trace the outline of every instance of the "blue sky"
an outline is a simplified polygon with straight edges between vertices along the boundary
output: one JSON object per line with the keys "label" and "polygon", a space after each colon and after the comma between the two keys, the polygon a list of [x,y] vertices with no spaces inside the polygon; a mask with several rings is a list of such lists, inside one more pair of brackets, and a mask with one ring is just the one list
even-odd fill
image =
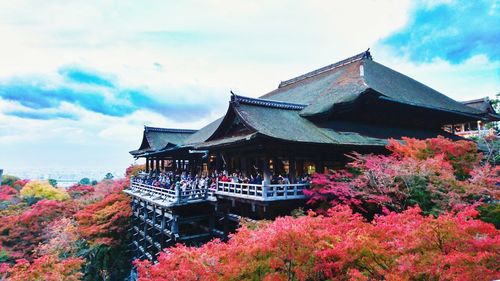
{"label": "blue sky", "polygon": [[458,100],[465,100],[494,95],[500,91],[500,1],[351,1],[347,3],[310,1],[72,1],[67,3],[50,1],[12,1],[0,3],[0,61],[3,65],[0,69],[0,168],[15,169],[43,167],[62,168],[70,166],[78,168],[97,167],[113,170],[124,168],[134,160],[126,153],[140,144],[143,125],[167,127],[199,128],[226,112],[230,89],[242,95],[257,97],[276,88],[279,82],[371,48],[375,60],[406,74]]}

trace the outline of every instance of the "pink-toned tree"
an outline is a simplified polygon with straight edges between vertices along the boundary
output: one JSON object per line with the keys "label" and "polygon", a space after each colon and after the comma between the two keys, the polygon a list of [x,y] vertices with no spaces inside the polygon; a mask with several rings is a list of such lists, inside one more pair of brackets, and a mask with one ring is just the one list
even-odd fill
{"label": "pink-toned tree", "polygon": [[342,203],[347,204],[359,211],[366,212],[368,216],[390,210],[400,211],[404,210],[409,206],[419,204],[426,213],[438,214],[447,210],[459,209],[483,201],[490,201],[499,199],[500,191],[498,185],[500,181],[499,173],[500,167],[494,167],[479,162],[480,155],[476,150],[475,143],[468,141],[461,141],[455,142],[441,137],[425,140],[405,139],[405,144],[391,140],[388,149],[392,151],[392,155],[363,155],[355,153],[351,154],[351,161],[347,166],[347,170],[330,171],[325,174],[314,174],[312,181],[312,188],[304,192],[310,197],[309,203],[326,211],[331,205]]}
{"label": "pink-toned tree", "polygon": [[361,215],[353,213],[348,207],[339,205],[328,211],[327,216],[282,217],[270,223],[261,223],[251,228],[243,226],[225,243],[216,240],[198,248],[179,245],[160,254],[157,265],[146,261],[136,261],[140,281],[179,280],[493,280],[500,277],[500,233],[491,225],[475,219],[477,212],[469,208],[457,213],[445,213],[436,218],[432,216],[423,216],[419,207],[411,208],[401,213],[392,212],[384,216],[378,216],[371,222],[367,222]]}
{"label": "pink-toned tree", "polygon": [[2,280],[15,281],[63,281],[79,281],[83,275],[80,270],[84,262],[84,260],[80,258],[69,258],[60,260],[57,256],[51,255],[45,255],[35,259],[31,262],[25,259],[18,259],[15,264],[11,265],[4,263],[0,265],[0,272],[3,276]]}
{"label": "pink-toned tree", "polygon": [[34,249],[38,246],[38,244],[44,241],[43,233],[45,228],[56,219],[66,216],[71,216],[74,212],[74,206],[67,202],[61,202],[50,200],[41,200],[36,203],[23,212],[3,217],[0,221],[0,247],[10,253],[10,260],[22,258],[30,259]]}

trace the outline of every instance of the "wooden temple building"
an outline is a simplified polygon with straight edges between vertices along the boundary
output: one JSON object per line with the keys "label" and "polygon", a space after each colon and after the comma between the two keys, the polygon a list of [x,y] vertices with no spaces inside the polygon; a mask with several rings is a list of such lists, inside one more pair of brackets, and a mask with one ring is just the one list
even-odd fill
{"label": "wooden temple building", "polygon": [[497,130],[498,128],[495,123],[489,126],[487,125],[498,120],[499,116],[495,110],[493,106],[492,101],[487,97],[478,99],[460,102],[465,105],[476,109],[483,112],[484,116],[488,117],[487,120],[475,120],[471,122],[456,124],[448,125],[443,128],[448,132],[453,133],[462,137],[467,138],[479,137],[482,135],[488,134],[492,128]]}
{"label": "wooden temple building", "polygon": [[[404,136],[424,139],[441,135],[453,139],[461,138],[442,129],[446,125],[482,121],[498,120],[498,116],[460,103],[413,79],[374,61],[367,51],[346,59],[282,82],[276,89],[258,98],[244,97],[231,93],[226,114],[199,130],[171,129],[145,127],[142,142],[139,149],[130,152],[135,158],[146,158],[146,173],[153,174],[168,170],[178,171],[182,170],[197,174],[225,171],[262,175],[262,182],[257,184],[216,181],[216,187],[189,190],[167,189],[133,181],[125,192],[132,196],[134,246],[137,257],[155,259],[155,255],[164,248],[179,242],[197,245],[215,237],[224,238],[237,226],[240,216],[256,219],[267,219],[286,214],[305,203],[306,199],[303,191],[309,184],[300,180],[301,175],[342,167],[346,161],[345,154],[354,151],[362,153],[384,153],[388,138],[399,139]],[[272,177],[277,174],[287,174],[289,179],[288,183],[273,184]]]}

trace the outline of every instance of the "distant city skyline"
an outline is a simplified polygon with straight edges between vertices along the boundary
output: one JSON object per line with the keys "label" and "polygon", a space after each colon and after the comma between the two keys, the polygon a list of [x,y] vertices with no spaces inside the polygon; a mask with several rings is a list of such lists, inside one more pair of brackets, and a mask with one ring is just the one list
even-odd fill
{"label": "distant city skyline", "polygon": [[245,96],[258,97],[276,88],[279,82],[356,54],[370,47],[374,59],[431,87],[457,100],[470,100],[500,93],[500,32],[498,28],[500,5],[497,1],[366,1],[332,2],[230,1],[73,1],[66,3],[55,1],[5,1],[0,4],[0,63],[0,167],[6,175],[13,171],[67,171],[71,170],[122,171],[135,161],[127,152],[139,148],[144,126],[198,129],[224,114],[227,108],[231,90]]}

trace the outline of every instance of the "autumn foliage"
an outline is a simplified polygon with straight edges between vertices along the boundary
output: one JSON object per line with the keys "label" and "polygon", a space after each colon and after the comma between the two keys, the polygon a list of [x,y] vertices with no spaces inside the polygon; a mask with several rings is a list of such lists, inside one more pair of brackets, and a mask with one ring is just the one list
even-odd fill
{"label": "autumn foliage", "polygon": [[90,204],[76,214],[75,217],[78,223],[81,235],[91,244],[100,244],[111,245],[117,241],[119,241],[119,238],[126,235],[127,228],[127,223],[131,214],[130,203],[128,197],[122,193],[112,193],[104,198],[103,200]]}
{"label": "autumn foliage", "polygon": [[2,185],[1,187],[0,185],[0,201],[8,201],[18,194],[18,191],[14,188],[10,186],[6,185]]}
{"label": "autumn foliage", "polygon": [[199,248],[178,246],[160,255],[158,265],[145,261],[137,262],[141,281],[178,280],[440,280],[492,280],[500,277],[500,234],[492,225],[472,218],[478,213],[470,208],[456,214],[446,213],[437,218],[423,215],[418,207],[411,208],[401,213],[390,213],[385,216],[378,216],[370,224],[361,215],[353,213],[349,207],[338,206],[329,210],[327,216],[305,216],[297,218],[289,217],[279,218],[270,223],[262,223],[255,229],[244,226],[226,243],[214,241]]}
{"label": "autumn foliage", "polygon": [[65,203],[52,200],[41,200],[22,213],[4,217],[0,221],[0,244],[3,250],[9,251],[11,259],[26,258],[30,257],[37,246],[44,241],[43,234],[46,227],[53,221],[64,216],[71,216],[74,211],[71,206]]}
{"label": "autumn foliage", "polygon": [[500,182],[499,167],[492,167],[488,164],[481,164],[475,143],[468,141],[460,141],[456,142],[441,137],[433,139],[421,140],[404,138],[404,144],[391,139],[388,149],[393,153],[389,155],[369,155],[351,154],[351,161],[345,170],[330,171],[324,174],[314,174],[312,182],[312,188],[305,193],[310,197],[309,203],[326,211],[331,205],[346,204],[358,211],[368,214],[381,213],[389,211],[401,211],[410,206],[419,205],[425,213],[438,214],[446,211],[460,209],[468,206],[499,199],[500,192],[498,186]]}
{"label": "autumn foliage", "polygon": [[19,191],[23,197],[31,197],[39,199],[47,199],[52,200],[63,201],[69,199],[70,197],[66,190],[62,188],[58,188],[54,187],[47,181],[30,181]]}
{"label": "autumn foliage", "polygon": [[80,258],[69,258],[61,260],[56,256],[50,255],[44,255],[31,262],[25,259],[21,259],[16,261],[15,265],[9,266],[6,264],[0,265],[0,274],[2,274],[11,281],[63,281],[61,280],[70,281],[79,281],[83,275],[80,271],[81,267],[84,262],[84,260]]}
{"label": "autumn foliage", "polygon": [[130,259],[125,247],[129,247],[126,232],[130,213],[129,199],[121,192],[126,185],[125,180],[104,180],[92,187],[77,185],[66,190],[57,188],[44,181],[29,181],[12,178],[9,185],[0,186],[0,213],[3,217],[0,221],[0,280],[115,280],[121,280],[130,272]]}

